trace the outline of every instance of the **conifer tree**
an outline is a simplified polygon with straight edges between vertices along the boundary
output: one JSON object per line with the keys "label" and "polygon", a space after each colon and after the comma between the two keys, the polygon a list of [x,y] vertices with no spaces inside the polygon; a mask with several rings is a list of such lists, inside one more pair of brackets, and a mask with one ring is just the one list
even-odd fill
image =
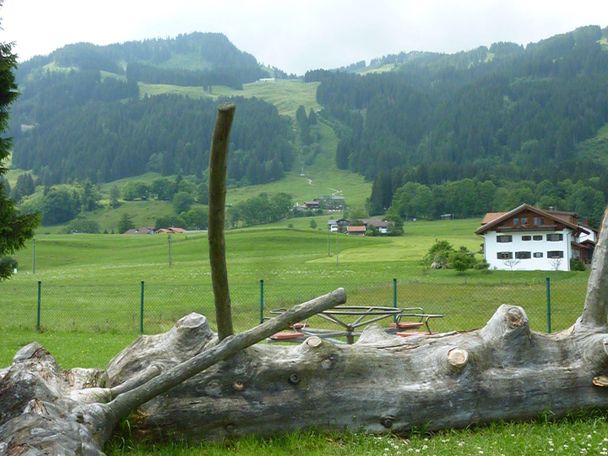
{"label": "conifer tree", "polygon": [[[13,202],[5,190],[4,186],[0,185],[0,280],[10,277],[16,262],[5,255],[13,253],[23,247],[26,240],[32,237],[34,233],[34,229],[38,222],[38,215],[23,215],[18,212]],[[9,106],[15,100],[17,93],[13,72],[16,66],[16,56],[12,51],[12,46],[8,43],[0,43],[0,177],[7,172],[6,162],[10,152],[10,139],[2,136],[7,127],[9,114]],[[4,3],[0,0],[0,6]]]}

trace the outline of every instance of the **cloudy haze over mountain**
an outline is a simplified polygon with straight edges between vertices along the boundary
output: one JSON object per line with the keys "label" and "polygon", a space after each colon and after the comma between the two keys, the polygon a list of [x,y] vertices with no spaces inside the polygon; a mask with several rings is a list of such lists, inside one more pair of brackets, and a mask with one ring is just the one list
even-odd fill
{"label": "cloudy haze over mountain", "polygon": [[101,2],[74,0],[6,0],[0,12],[4,30],[0,31],[0,41],[16,41],[16,50],[22,61],[38,54],[46,54],[66,44],[85,41],[101,44],[170,36],[195,31],[223,32],[238,48],[253,54],[261,62],[298,74],[314,68],[332,68],[392,53],[414,50],[454,52],[498,41],[509,41],[526,44],[585,25],[594,24],[604,27],[608,26],[608,2],[601,0],[578,1],[530,0],[428,0],[424,2],[417,0],[306,0],[297,2],[282,0],[242,0],[220,1],[181,0],[174,2],[155,0],[108,0]]}

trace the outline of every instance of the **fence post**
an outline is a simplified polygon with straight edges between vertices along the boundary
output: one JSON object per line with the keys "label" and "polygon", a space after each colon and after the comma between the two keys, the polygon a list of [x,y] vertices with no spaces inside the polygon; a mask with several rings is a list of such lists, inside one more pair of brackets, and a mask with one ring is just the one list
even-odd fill
{"label": "fence post", "polygon": [[547,333],[551,333],[552,330],[551,325],[551,284],[550,277],[546,277],[546,295],[547,317]]}
{"label": "fence post", "polygon": [[259,301],[260,311],[260,324],[264,322],[264,309],[265,305],[264,286],[264,280],[262,279],[261,278],[259,282],[260,286],[260,297]]}
{"label": "fence post", "polygon": [[144,281],[141,281],[140,288],[140,334],[144,334]]}
{"label": "fence post", "polygon": [[[393,306],[394,308],[398,308],[397,289],[397,279],[395,278],[393,278]],[[397,319],[397,315],[395,315],[394,314],[393,319],[396,323]]]}
{"label": "fence post", "polygon": [[37,311],[36,330],[39,332],[41,328],[41,281],[37,281]]}

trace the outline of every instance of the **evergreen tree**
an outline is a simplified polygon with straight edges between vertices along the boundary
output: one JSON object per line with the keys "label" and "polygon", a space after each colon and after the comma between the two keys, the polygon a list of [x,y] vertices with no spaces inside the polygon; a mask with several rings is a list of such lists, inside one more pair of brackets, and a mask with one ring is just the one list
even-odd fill
{"label": "evergreen tree", "polygon": [[[32,237],[34,233],[34,229],[38,222],[38,215],[21,215],[16,209],[13,201],[9,198],[4,186],[0,184],[0,280],[8,278],[12,273],[16,263],[12,258],[5,256],[13,253],[24,246],[26,240]],[[9,114],[9,106],[15,99],[17,95],[17,88],[14,82],[14,76],[13,72],[16,67],[16,57],[13,53],[11,45],[6,43],[0,43],[0,134],[4,133],[7,127]],[[5,161],[9,155],[10,145],[10,140],[0,135],[0,176],[6,173]],[[0,6],[2,6],[2,0],[0,0]]]}
{"label": "evergreen tree", "polygon": [[116,208],[120,206],[120,201],[119,203],[120,194],[121,196],[120,190],[117,185],[113,185],[110,191],[110,207],[112,208]]}
{"label": "evergreen tree", "polygon": [[135,226],[130,215],[128,213],[124,213],[119,220],[118,225],[118,231],[121,235],[130,229],[131,229],[135,228]]}
{"label": "evergreen tree", "polygon": [[17,203],[23,198],[32,194],[35,192],[35,186],[34,181],[30,173],[26,173],[18,176],[15,186],[12,191],[12,197]]}

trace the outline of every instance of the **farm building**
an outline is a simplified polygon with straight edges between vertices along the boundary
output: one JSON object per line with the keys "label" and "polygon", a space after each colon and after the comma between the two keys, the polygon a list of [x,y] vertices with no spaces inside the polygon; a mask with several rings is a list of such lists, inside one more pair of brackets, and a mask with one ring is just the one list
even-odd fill
{"label": "farm building", "polygon": [[186,230],[182,228],[178,227],[170,227],[166,228],[160,228],[157,232],[157,233],[162,234],[181,234],[186,232]]}
{"label": "farm building", "polygon": [[352,225],[347,227],[347,233],[348,235],[361,236],[365,236],[366,230],[366,229],[365,225]]}
{"label": "farm building", "polygon": [[381,217],[372,217],[366,218],[361,220],[366,227],[366,228],[375,227],[378,231],[379,234],[389,234],[389,223]]}
{"label": "farm building", "polygon": [[483,247],[485,259],[491,269],[508,270],[553,270],[570,271],[570,260],[579,259],[586,263],[590,262],[597,234],[592,228],[578,223],[576,213],[540,209],[525,203],[508,212],[492,212],[485,215],[476,233],[485,237]]}
{"label": "farm building", "polygon": [[154,228],[150,227],[143,227],[139,228],[135,228],[127,230],[124,234],[141,234],[146,235],[155,234],[155,232]]}
{"label": "farm building", "polygon": [[328,230],[331,232],[346,232],[347,227],[350,225],[350,221],[342,218],[343,219],[332,220],[328,220],[327,224],[328,226]]}

